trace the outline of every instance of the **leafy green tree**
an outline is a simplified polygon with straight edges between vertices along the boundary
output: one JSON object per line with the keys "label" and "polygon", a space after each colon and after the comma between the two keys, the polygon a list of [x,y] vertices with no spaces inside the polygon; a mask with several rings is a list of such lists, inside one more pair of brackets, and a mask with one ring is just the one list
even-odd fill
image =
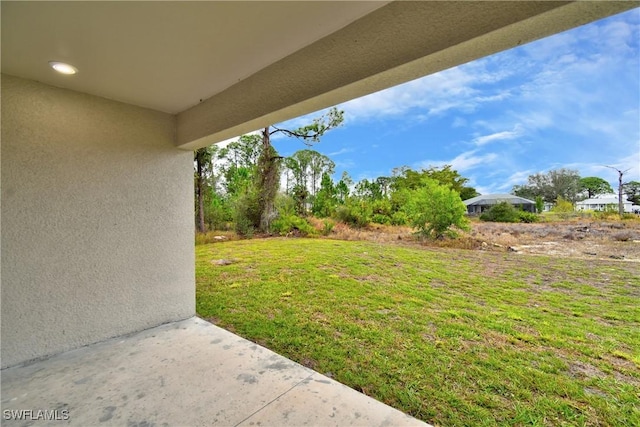
{"label": "leafy green tree", "polygon": [[378,181],[370,181],[367,179],[363,179],[356,184],[354,190],[354,195],[359,198],[369,201],[378,200],[383,198],[383,191]]}
{"label": "leafy green tree", "polygon": [[314,150],[311,154],[311,159],[309,167],[309,180],[311,184],[311,193],[313,197],[315,197],[319,188],[321,185],[321,181],[325,174],[328,175],[332,175],[335,170],[335,163],[328,157]]}
{"label": "leafy green tree", "polygon": [[252,185],[255,173],[255,166],[251,167],[242,166],[238,167],[233,165],[225,169],[224,174],[225,181],[224,186],[227,195],[232,198],[236,197],[246,192],[248,188]]}
{"label": "leafy green tree", "polygon": [[391,188],[392,178],[390,177],[381,176],[377,178],[376,177],[375,183],[379,186],[382,196],[386,198],[387,197],[389,196]]}
{"label": "leafy green tree", "polygon": [[466,186],[460,189],[460,196],[462,201],[467,200],[480,195],[475,188]]}
{"label": "leafy green tree", "polygon": [[220,151],[220,157],[227,159],[227,168],[235,167],[239,168],[243,167],[248,168],[254,167],[257,163],[261,150],[262,136],[258,134],[241,135],[237,140],[232,142]]}
{"label": "leafy green tree", "polygon": [[255,134],[253,135],[243,135],[228,145],[220,151],[220,158],[225,159],[222,168],[222,174],[224,178],[224,189],[227,195],[234,198],[246,192],[249,186],[253,185],[259,156],[261,151],[262,139],[261,135]]}
{"label": "leafy green tree", "polygon": [[580,190],[585,193],[586,198],[592,198],[598,195],[603,194],[608,194],[613,193],[613,189],[607,181],[601,178],[597,177],[586,177],[580,179]]}
{"label": "leafy green tree", "polygon": [[535,199],[536,212],[538,213],[542,213],[544,209],[544,201],[541,196],[536,196]]}
{"label": "leafy green tree", "polygon": [[321,180],[320,189],[314,198],[312,209],[313,214],[318,217],[330,217],[333,213],[338,202],[336,196],[336,189],[330,176],[328,173],[324,173]]}
{"label": "leafy green tree", "polygon": [[640,182],[636,181],[631,181],[623,184],[623,193],[627,196],[627,200],[632,202],[635,205],[640,205]]}
{"label": "leafy green tree", "polygon": [[458,192],[429,178],[423,178],[419,187],[411,190],[407,190],[407,201],[404,208],[410,224],[424,237],[439,239],[447,235],[454,237],[457,233],[450,227],[456,227],[463,230],[469,230],[468,221],[465,216],[466,208],[460,197]]}
{"label": "leafy green tree", "polygon": [[[324,174],[332,175],[335,168],[335,163],[328,157],[314,150],[304,149],[296,152],[290,157],[286,158],[284,164],[287,169],[287,173],[291,172],[291,184],[287,190],[291,194],[295,197],[298,197],[297,203],[303,213],[306,211],[306,204],[308,200],[313,201],[320,186],[320,182]],[[304,202],[300,199],[304,199]]]}
{"label": "leafy green tree", "polygon": [[[262,132],[262,141],[260,154],[258,160],[258,167],[254,185],[256,190],[257,204],[260,211],[258,224],[253,224],[263,232],[269,231],[270,224],[277,214],[275,207],[275,199],[279,187],[280,169],[280,157],[272,146],[270,140],[272,135],[279,133],[298,139],[309,145],[319,142],[321,137],[328,131],[340,125],[343,120],[343,112],[334,107],[320,117],[314,119],[312,123],[293,130],[281,128],[274,126],[264,128]],[[304,190],[298,185],[298,191]]]}
{"label": "leafy green tree", "polygon": [[545,200],[542,195],[542,192],[528,185],[514,185],[512,189],[511,193],[517,196],[525,198],[531,200],[535,200],[540,199],[544,203]]}
{"label": "leafy green tree", "polygon": [[563,169],[552,170],[546,173],[537,173],[529,176],[527,180],[527,184],[513,187],[512,193],[518,196],[533,199],[537,196],[543,197],[544,201],[552,203],[559,197],[574,203],[578,198],[581,191],[580,182],[580,177],[578,171],[569,169],[561,168]]}
{"label": "leafy green tree", "polygon": [[213,145],[199,149],[194,152],[194,167],[195,171],[194,176],[195,186],[196,220],[197,230],[201,232],[206,231],[206,227],[205,208],[207,204],[211,199],[211,195],[215,192],[216,180],[216,175],[214,169],[215,160],[219,154],[219,150],[217,146]]}
{"label": "leafy green tree", "polygon": [[340,204],[345,204],[347,200],[350,195],[350,186],[353,185],[353,181],[349,175],[345,170],[342,174],[341,179],[336,185],[335,189],[336,191],[336,195],[337,199]]}
{"label": "leafy green tree", "polygon": [[392,190],[397,191],[405,189],[415,189],[421,186],[424,178],[432,179],[443,185],[448,187],[458,192],[462,200],[465,200],[479,195],[475,188],[467,186],[468,178],[463,177],[449,165],[445,165],[441,167],[433,167],[416,171],[406,166],[393,169],[393,173],[391,185]]}
{"label": "leafy green tree", "polygon": [[441,167],[432,167],[423,171],[423,176],[433,179],[459,193],[462,200],[465,200],[479,195],[475,189],[466,185],[469,181],[469,179],[461,176],[458,171],[454,170],[451,165],[445,165]]}

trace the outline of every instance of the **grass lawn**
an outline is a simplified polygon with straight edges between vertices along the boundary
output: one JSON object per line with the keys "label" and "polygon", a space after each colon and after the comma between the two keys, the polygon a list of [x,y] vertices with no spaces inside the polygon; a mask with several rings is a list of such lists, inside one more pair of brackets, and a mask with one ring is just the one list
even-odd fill
{"label": "grass lawn", "polygon": [[[450,426],[493,425],[553,425],[640,426],[640,263],[585,260],[478,251],[437,249],[325,239],[274,239],[236,241],[196,246],[197,311],[200,316],[431,424]],[[234,261],[229,265],[217,265],[219,259]]]}

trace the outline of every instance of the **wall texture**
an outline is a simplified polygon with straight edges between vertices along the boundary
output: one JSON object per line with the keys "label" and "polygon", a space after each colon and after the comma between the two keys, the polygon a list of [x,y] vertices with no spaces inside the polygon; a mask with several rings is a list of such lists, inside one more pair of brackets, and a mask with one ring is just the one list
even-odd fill
{"label": "wall texture", "polygon": [[175,117],[170,115],[4,75],[1,81],[2,154],[1,159],[1,199],[2,215],[1,268],[2,368],[163,323],[189,317],[195,313],[192,153],[175,148]]}

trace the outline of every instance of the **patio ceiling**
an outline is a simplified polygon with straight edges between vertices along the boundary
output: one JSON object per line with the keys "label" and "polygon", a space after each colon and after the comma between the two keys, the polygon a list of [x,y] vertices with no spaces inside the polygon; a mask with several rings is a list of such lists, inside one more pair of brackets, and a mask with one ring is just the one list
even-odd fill
{"label": "patio ceiling", "polygon": [[[638,6],[640,2],[485,1],[481,2],[436,1],[416,2],[305,2],[54,2],[2,2],[2,72],[62,87],[177,115],[176,145],[186,149],[194,149],[429,74]],[[65,76],[54,73],[47,64],[52,60],[68,62],[80,69],[77,75]]]}
{"label": "patio ceiling", "polygon": [[[222,91],[277,61],[336,31],[388,2],[247,2],[243,1],[147,2],[24,2],[2,2],[2,72],[173,114],[177,114]],[[72,77],[53,73],[48,64],[50,60],[68,62],[79,68],[79,73]]]}

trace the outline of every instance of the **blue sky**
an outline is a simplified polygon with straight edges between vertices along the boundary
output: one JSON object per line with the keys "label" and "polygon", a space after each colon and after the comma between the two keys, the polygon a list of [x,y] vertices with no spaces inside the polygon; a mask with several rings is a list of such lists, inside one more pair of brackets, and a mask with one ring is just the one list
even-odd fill
{"label": "blue sky", "polygon": [[[525,183],[528,175],[564,167],[578,170],[582,176],[599,176],[617,186],[617,173],[603,165],[610,165],[626,171],[625,180],[640,180],[640,8],[597,22],[345,103],[337,107],[345,111],[345,122],[341,127],[328,133],[313,149],[329,156],[336,164],[336,179],[346,170],[355,181],[390,175],[393,168],[406,165],[416,169],[452,164],[481,194],[509,192],[514,185]],[[273,142],[279,153],[286,156],[306,147],[298,141],[280,138]],[[315,113],[287,122],[281,126],[296,127],[319,114]]]}

